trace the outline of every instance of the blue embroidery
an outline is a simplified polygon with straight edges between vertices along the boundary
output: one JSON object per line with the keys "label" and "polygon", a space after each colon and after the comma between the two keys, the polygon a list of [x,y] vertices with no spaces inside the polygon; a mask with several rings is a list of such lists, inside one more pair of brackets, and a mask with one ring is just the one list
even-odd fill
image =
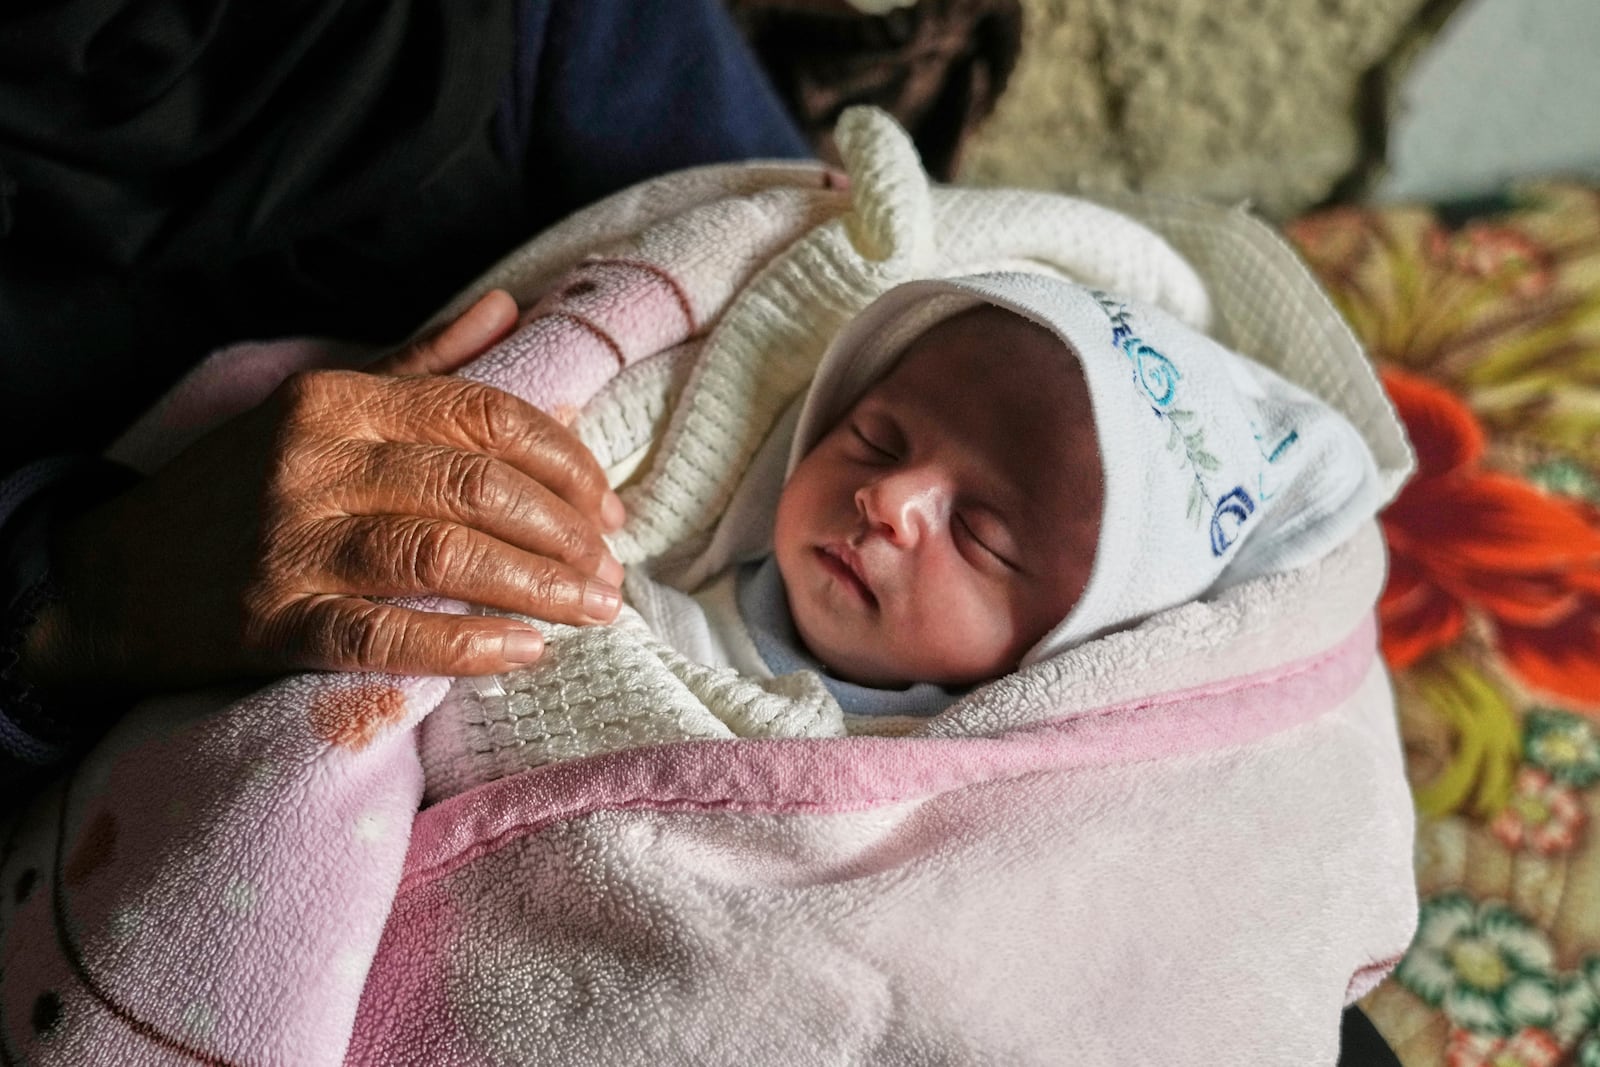
{"label": "blue embroidery", "polygon": [[[1291,430],[1269,453],[1263,453],[1268,463],[1276,463],[1282,456],[1298,439],[1298,431]],[[1255,439],[1260,443],[1260,436]]]}
{"label": "blue embroidery", "polygon": [[1116,302],[1110,295],[1092,288],[1089,292],[1111,321],[1113,343],[1120,347],[1133,336],[1129,312],[1126,306]]}
{"label": "blue embroidery", "polygon": [[1211,545],[1214,556],[1222,556],[1236,541],[1243,525],[1255,509],[1255,504],[1243,487],[1236,487],[1218,501],[1211,521]]}
{"label": "blue embroidery", "polygon": [[1271,467],[1277,463],[1299,440],[1298,430],[1291,430],[1269,449],[1265,446],[1263,434],[1252,420],[1252,432],[1259,454],[1264,462],[1257,476],[1257,501],[1263,504],[1270,499],[1275,493],[1267,487],[1267,475]]}
{"label": "blue embroidery", "polygon": [[1133,360],[1136,379],[1155,406],[1160,409],[1169,407],[1176,395],[1178,382],[1182,379],[1182,375],[1167,357],[1137,338],[1131,336],[1122,346],[1125,353]]}
{"label": "blue embroidery", "polygon": [[1138,336],[1133,327],[1129,307],[1108,294],[1090,289],[1089,293],[1109,319],[1112,327],[1112,341],[1129,360],[1132,380],[1150,404],[1152,412],[1168,424],[1166,446],[1188,469],[1192,476],[1186,511],[1189,519],[1198,529],[1212,500],[1204,475],[1218,471],[1221,463],[1205,447],[1204,432],[1194,411],[1175,405],[1183,375],[1171,360]]}
{"label": "blue embroidery", "polygon": [[1113,344],[1129,359],[1132,380],[1150,404],[1152,412],[1168,426],[1166,446],[1192,474],[1187,503],[1188,518],[1199,528],[1207,506],[1211,505],[1210,538],[1213,555],[1221,558],[1237,541],[1259,503],[1270,499],[1265,475],[1299,440],[1298,431],[1291,429],[1268,448],[1259,429],[1252,427],[1263,464],[1257,478],[1259,497],[1254,500],[1243,486],[1237,486],[1213,502],[1206,483],[1206,474],[1217,475],[1222,464],[1206,449],[1205,430],[1196,412],[1178,405],[1182,374],[1172,361],[1137,335],[1128,306],[1105,292],[1088,290],[1111,323]]}

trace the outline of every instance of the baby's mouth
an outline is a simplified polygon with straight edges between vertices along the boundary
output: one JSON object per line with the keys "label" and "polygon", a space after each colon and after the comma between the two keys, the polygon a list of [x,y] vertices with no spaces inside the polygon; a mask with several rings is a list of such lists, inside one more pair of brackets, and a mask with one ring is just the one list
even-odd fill
{"label": "baby's mouth", "polygon": [[859,559],[847,546],[837,545],[817,546],[815,551],[824,568],[860,598],[869,608],[876,610],[879,605],[878,599],[861,570]]}

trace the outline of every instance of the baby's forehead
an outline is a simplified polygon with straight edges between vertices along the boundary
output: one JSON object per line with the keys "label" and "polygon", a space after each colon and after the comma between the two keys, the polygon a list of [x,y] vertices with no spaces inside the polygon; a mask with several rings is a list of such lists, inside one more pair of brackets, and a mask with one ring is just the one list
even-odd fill
{"label": "baby's forehead", "polygon": [[893,408],[929,405],[945,408],[954,425],[1001,407],[1035,413],[1047,429],[1059,429],[1076,408],[1087,406],[1088,394],[1077,355],[1056,333],[1008,310],[984,304],[936,324],[911,340],[884,374],[863,393],[856,403],[869,400]]}
{"label": "baby's forehead", "polygon": [[858,400],[857,410],[915,422],[918,432],[961,442],[997,476],[1012,482],[1021,493],[1082,492],[1088,479],[1099,485],[1099,450],[1088,390],[1077,355],[1055,333],[1009,311],[984,304],[931,327],[912,341],[889,371]]}

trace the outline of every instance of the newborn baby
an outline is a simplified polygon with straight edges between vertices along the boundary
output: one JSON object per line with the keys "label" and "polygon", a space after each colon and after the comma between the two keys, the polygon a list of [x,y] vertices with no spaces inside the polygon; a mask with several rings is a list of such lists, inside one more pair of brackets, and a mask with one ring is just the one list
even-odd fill
{"label": "newborn baby", "polygon": [[871,387],[797,465],[785,483],[776,512],[773,554],[796,630],[805,649],[835,677],[867,686],[900,689],[918,681],[961,688],[1006,673],[1071,609],[1088,581],[1099,537],[1103,496],[1100,455],[1086,383],[1076,358],[1056,334],[1007,310],[985,303],[939,323],[911,342],[887,376]]}
{"label": "newborn baby", "polygon": [[636,566],[624,586],[630,605],[613,628],[544,627],[549,640],[541,663],[495,680],[466,680],[425,725],[422,746],[432,797],[555,759],[691,737],[798,736],[904,732],[972,687],[1236,582],[1309,563],[1336,546],[1375,511],[1380,495],[1374,462],[1358,433],[1326,404],[1169,316],[1052,276],[1001,274],[902,284],[868,307],[829,347],[798,413],[782,482],[750,473],[723,521],[744,547],[689,593],[666,586]]}

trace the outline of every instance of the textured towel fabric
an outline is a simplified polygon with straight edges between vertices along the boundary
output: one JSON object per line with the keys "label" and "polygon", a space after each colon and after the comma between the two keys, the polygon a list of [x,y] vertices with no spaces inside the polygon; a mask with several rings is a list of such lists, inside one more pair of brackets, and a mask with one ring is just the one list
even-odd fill
{"label": "textured towel fabric", "polygon": [[[1005,1062],[1327,1064],[1335,1059],[1340,1009],[1392,967],[1415,925],[1409,810],[1387,679],[1375,655],[1371,611],[1383,573],[1382,547],[1370,523],[1317,563],[1250,581],[1048,658],[968,694],[908,736],[691,741],[630,748],[505,777],[416,813],[424,782],[413,729],[449,691],[450,680],[306,673],[249,693],[211,692],[149,702],[122,721],[70,779],[39,797],[0,858],[0,1025],[9,1057],[32,1063],[970,1063]],[[839,132],[852,183],[848,204],[813,171],[733,168],[674,176],[579,214],[491,272],[530,307],[580,261],[720,200],[810,204],[787,215],[797,230],[679,344],[646,356],[684,331],[615,331],[626,360],[573,424],[609,464],[639,463],[619,552],[685,570],[734,545],[717,520],[775,450],[764,447],[843,323],[908,278],[974,274],[1026,261],[1199,321],[1206,292],[1169,246],[1117,212],[1060,198],[931,188],[898,132],[872,115],[850,114]],[[1335,315],[1271,235],[1233,212],[1150,202],[1141,211],[1206,277],[1217,336],[1338,406],[1371,445],[1387,491],[1405,473],[1405,446]],[[204,395],[164,408],[176,426],[198,426]]]}

